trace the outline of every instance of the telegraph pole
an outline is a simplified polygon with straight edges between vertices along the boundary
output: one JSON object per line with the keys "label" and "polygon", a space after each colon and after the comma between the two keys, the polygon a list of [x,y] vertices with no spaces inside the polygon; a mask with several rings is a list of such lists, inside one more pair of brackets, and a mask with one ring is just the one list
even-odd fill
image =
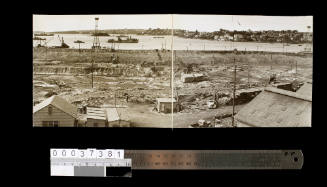
{"label": "telegraph pole", "polygon": [[270,70],[272,70],[272,53],[271,56],[271,66]]}
{"label": "telegraph pole", "polygon": [[250,89],[250,64],[248,60],[248,86]]}
{"label": "telegraph pole", "polygon": [[233,93],[233,103],[232,118],[232,127],[235,127],[234,117],[235,105],[235,97],[236,83],[236,65],[235,56],[234,59],[234,78]]}
{"label": "telegraph pole", "polygon": [[91,75],[92,75],[91,79],[92,89],[93,87],[93,67],[94,59],[92,59],[91,71]]}

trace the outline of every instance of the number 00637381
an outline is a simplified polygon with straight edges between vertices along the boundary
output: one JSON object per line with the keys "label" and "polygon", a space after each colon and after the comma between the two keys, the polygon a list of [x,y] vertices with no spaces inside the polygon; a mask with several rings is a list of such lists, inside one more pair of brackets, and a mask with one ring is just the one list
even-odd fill
{"label": "number 00637381", "polygon": [[100,150],[94,149],[50,149],[50,157],[53,158],[71,158],[84,159],[82,158],[89,159],[91,158],[96,159],[106,159],[111,158],[120,159],[124,159],[124,150],[118,149],[104,149]]}

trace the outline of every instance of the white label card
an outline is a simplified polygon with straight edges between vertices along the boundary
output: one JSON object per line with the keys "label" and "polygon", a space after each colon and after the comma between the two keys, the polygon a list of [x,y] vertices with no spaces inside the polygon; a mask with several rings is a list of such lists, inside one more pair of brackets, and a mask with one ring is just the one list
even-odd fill
{"label": "white label card", "polygon": [[102,150],[92,149],[50,149],[50,157],[53,158],[71,158],[88,159],[92,158],[101,159],[107,159],[111,158],[118,159],[124,159],[124,150],[120,149],[106,149]]}

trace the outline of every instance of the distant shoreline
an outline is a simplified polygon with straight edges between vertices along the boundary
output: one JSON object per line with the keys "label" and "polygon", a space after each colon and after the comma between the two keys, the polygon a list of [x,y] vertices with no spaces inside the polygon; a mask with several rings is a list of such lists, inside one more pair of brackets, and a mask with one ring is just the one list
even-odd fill
{"label": "distant shoreline", "polygon": [[[125,49],[121,49],[113,51],[110,50],[112,49],[106,48],[104,48],[99,50],[98,52],[103,52],[122,53],[130,53],[128,52],[136,53],[149,53],[154,52],[152,53],[163,52],[167,52],[171,53],[171,50],[159,50],[153,49],[149,50],[141,49],[131,49],[133,50]],[[272,54],[279,55],[277,54],[297,55],[303,55],[302,52],[284,52],[264,51],[250,51],[246,50],[248,51],[238,51],[238,54]],[[230,50],[174,50],[176,51],[188,53],[220,53],[225,54],[234,53],[234,51]],[[71,51],[72,52],[79,52],[79,49],[73,48],[49,48],[45,49],[44,47],[41,48],[33,47],[33,50],[45,50],[59,52],[67,52]],[[93,50],[94,49],[80,49],[82,53],[83,52],[89,52]],[[309,55],[311,54],[306,54]]]}

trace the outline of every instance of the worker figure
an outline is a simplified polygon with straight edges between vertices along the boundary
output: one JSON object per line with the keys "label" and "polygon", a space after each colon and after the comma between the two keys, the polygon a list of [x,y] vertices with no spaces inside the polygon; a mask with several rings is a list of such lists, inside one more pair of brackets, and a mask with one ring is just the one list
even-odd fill
{"label": "worker figure", "polygon": [[128,93],[126,96],[126,101],[128,104],[129,97]]}

